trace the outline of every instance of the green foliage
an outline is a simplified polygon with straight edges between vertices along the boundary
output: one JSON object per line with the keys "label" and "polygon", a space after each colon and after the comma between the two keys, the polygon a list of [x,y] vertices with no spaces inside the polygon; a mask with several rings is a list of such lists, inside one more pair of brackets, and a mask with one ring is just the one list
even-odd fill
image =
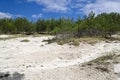
{"label": "green foliage", "polygon": [[[109,13],[102,13],[98,15],[95,16],[95,14],[92,10],[89,14],[82,19],[79,16],[77,20],[73,20],[73,18],[66,18],[62,17],[58,19],[53,19],[55,18],[44,20],[46,19],[39,19],[35,22],[32,22],[25,18],[21,18],[19,17],[15,19],[11,19],[3,18],[5,19],[0,19],[0,34],[31,34],[37,33],[48,34],[55,34],[53,35],[61,34],[64,36],[62,37],[69,35],[73,34],[73,35],[78,37],[87,36],[101,36],[107,38],[107,37],[111,37],[111,35],[116,33],[120,31],[120,14],[118,13],[114,13],[114,12],[107,14]],[[63,33],[65,34],[62,34]]]}
{"label": "green foliage", "polygon": [[56,38],[45,40],[42,41],[44,42],[48,42],[48,44],[56,42],[57,44],[62,45],[67,44],[77,46],[79,46],[80,43],[83,42],[93,45],[97,43],[98,42],[107,40],[105,38],[97,37],[85,37],[79,38],[75,37],[77,38],[72,37],[74,38],[64,39],[60,39]]}
{"label": "green foliage", "polygon": [[46,31],[46,25],[45,20],[41,19],[39,19],[36,23],[36,30],[38,33],[42,33]]}
{"label": "green foliage", "polygon": [[62,30],[58,27],[55,27],[53,31],[51,32],[54,34],[56,34],[60,32]]}

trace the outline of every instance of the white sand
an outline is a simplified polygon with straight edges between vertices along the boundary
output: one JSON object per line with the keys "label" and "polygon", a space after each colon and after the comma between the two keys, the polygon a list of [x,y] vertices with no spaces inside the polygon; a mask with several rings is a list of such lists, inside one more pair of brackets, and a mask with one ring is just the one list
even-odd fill
{"label": "white sand", "polygon": [[[0,44],[0,69],[2,72],[6,71],[10,71],[11,73],[17,71],[21,73],[24,73],[26,78],[24,79],[27,80],[89,80],[108,80],[110,79],[105,79],[101,77],[98,77],[98,76],[102,74],[103,75],[102,73],[96,75],[96,74],[93,70],[94,73],[96,76],[96,78],[89,78],[91,79],[85,77],[81,78],[77,77],[80,75],[84,75],[83,74],[73,70],[71,70],[71,66],[73,69],[75,66],[85,62],[87,62],[103,55],[105,55],[110,52],[119,52],[120,50],[120,43],[108,43],[102,42],[98,43],[93,46],[89,44],[85,43],[80,43],[80,46],[77,47],[68,45],[66,44],[62,46],[60,45],[55,44],[57,43],[48,44],[45,42],[43,42],[41,41],[49,38],[47,37],[52,38],[51,36],[41,37],[34,37],[30,36],[32,37],[17,38],[3,41],[1,39]],[[19,41],[23,40],[26,39],[30,40],[30,42],[21,42]],[[58,75],[63,75],[63,77],[54,77]],[[67,78],[65,78],[65,76],[66,74],[67,76]],[[69,76],[74,75],[73,77],[71,77]],[[69,75],[67,75],[67,73],[71,74]],[[65,73],[64,70],[67,70]],[[74,77],[75,75],[77,75],[75,78]],[[97,77],[100,79],[96,79]],[[60,70],[62,71],[59,71]]]}
{"label": "white sand", "polygon": [[10,36],[7,35],[0,35],[0,38],[6,38]]}
{"label": "white sand", "polygon": [[120,80],[120,63],[118,64],[114,64],[114,71],[118,76],[118,80]]}

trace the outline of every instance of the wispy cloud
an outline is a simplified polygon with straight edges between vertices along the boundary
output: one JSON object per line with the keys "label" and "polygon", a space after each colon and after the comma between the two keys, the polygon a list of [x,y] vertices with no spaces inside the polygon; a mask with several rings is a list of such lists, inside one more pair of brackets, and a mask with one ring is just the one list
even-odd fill
{"label": "wispy cloud", "polygon": [[35,2],[40,5],[43,5],[44,6],[43,11],[47,11],[46,12],[48,11],[55,12],[66,12],[70,9],[69,8],[68,6],[71,1],[72,0],[26,0],[29,2]]}
{"label": "wispy cloud", "polygon": [[12,16],[12,14],[8,13],[0,12],[0,19],[3,18],[11,18]]}
{"label": "wispy cloud", "polygon": [[59,12],[59,13],[63,12],[70,13],[70,11],[74,13],[86,14],[86,15],[91,11],[93,11],[97,14],[101,14],[99,13],[106,12],[108,13],[113,12],[119,12],[120,14],[120,0],[26,0],[29,2],[34,2],[40,5],[44,6],[45,7],[41,10],[48,12]]}
{"label": "wispy cloud", "polygon": [[9,13],[4,12],[0,12],[0,19],[3,18],[11,18],[22,17],[24,15],[18,15],[17,13],[17,15]]}
{"label": "wispy cloud", "polygon": [[32,18],[38,18],[42,17],[42,16],[41,12],[40,14],[34,14],[33,13]]}
{"label": "wispy cloud", "polygon": [[[90,11],[94,11],[96,14],[96,15],[104,12],[108,13],[112,12],[116,12],[120,13],[120,0],[95,0],[95,1],[91,3],[91,2],[84,4],[78,3],[80,4],[76,4],[77,8],[82,12],[87,15]],[[92,1],[93,0],[91,0],[91,1]]]}

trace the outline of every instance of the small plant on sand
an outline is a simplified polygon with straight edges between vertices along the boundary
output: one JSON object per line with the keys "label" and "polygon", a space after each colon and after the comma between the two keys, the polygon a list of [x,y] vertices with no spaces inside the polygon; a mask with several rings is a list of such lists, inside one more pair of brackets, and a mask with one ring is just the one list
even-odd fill
{"label": "small plant on sand", "polygon": [[57,44],[60,45],[64,45],[64,42],[62,41],[58,41]]}
{"label": "small plant on sand", "polygon": [[21,42],[29,42],[29,40],[27,39],[23,39],[25,40],[21,40]]}
{"label": "small plant on sand", "polygon": [[44,44],[40,45],[42,47],[45,45],[42,45]]}
{"label": "small plant on sand", "polygon": [[75,46],[79,46],[79,40],[73,40],[73,43],[71,43]]}
{"label": "small plant on sand", "polygon": [[102,72],[107,72],[107,74],[110,70],[106,67],[96,67],[96,69],[101,71]]}

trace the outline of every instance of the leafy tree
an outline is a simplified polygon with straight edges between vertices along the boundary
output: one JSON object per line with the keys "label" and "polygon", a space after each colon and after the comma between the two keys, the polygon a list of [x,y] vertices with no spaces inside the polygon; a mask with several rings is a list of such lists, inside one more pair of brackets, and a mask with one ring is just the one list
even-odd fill
{"label": "leafy tree", "polygon": [[118,13],[113,12],[111,13],[102,13],[98,15],[95,16],[95,14],[92,10],[89,14],[82,19],[78,16],[78,19],[76,20],[72,20],[74,19],[69,17],[67,18],[62,17],[58,19],[53,19],[55,18],[44,20],[46,19],[39,19],[35,22],[32,22],[30,21],[26,18],[21,18],[19,17],[15,19],[7,19],[9,18],[0,19],[0,33],[8,34],[20,33],[31,34],[36,32],[39,33],[47,33],[51,34],[52,33],[57,35],[58,34],[62,34],[63,36],[70,35],[70,38],[73,34],[74,35],[78,37],[85,36],[98,36],[107,37],[111,37],[111,35],[116,33],[120,31],[120,14]]}
{"label": "leafy tree", "polygon": [[36,31],[39,33],[44,33],[45,32],[47,27],[45,23],[45,20],[41,19],[39,19],[36,23]]}

